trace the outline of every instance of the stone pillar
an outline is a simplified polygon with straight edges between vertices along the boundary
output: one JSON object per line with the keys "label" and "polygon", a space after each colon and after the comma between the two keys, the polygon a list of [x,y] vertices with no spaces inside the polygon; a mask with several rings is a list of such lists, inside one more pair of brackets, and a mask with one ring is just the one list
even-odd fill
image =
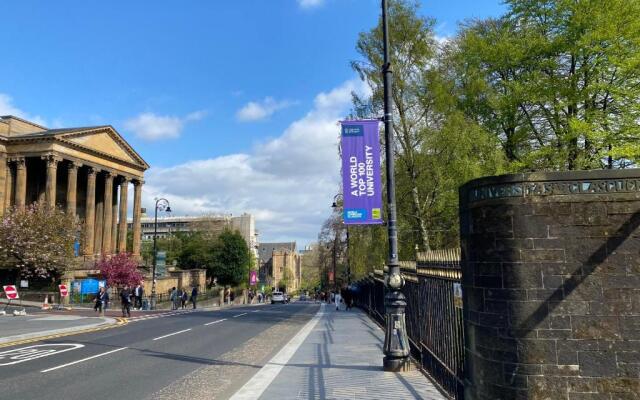
{"label": "stone pillar", "polygon": [[27,185],[27,178],[26,159],[23,157],[16,157],[15,160],[16,167],[15,200],[15,206],[19,209],[24,209],[26,203]]}
{"label": "stone pillar", "polygon": [[111,245],[109,250],[111,254],[115,254],[117,246],[118,224],[118,189],[119,185],[114,178],[114,181],[111,207],[112,205],[112,216],[111,239]]}
{"label": "stone pillar", "polygon": [[95,229],[94,252],[97,255],[102,254],[102,246],[104,229],[103,225],[104,217],[104,185],[101,191],[97,189],[99,189],[98,182],[96,186],[97,192],[96,196],[95,217]]}
{"label": "stone pillar", "polygon": [[8,167],[6,154],[0,154],[0,216],[4,215],[4,210],[6,205],[5,200],[6,202],[6,179],[9,168]]}
{"label": "stone pillar", "polygon": [[66,197],[66,210],[67,214],[75,216],[77,207],[77,183],[78,169],[81,164],[73,161],[68,164],[68,183]]}
{"label": "stone pillar", "polygon": [[520,174],[478,179],[465,184],[460,191],[460,225],[462,252],[466,374],[464,398],[477,400],[510,399],[584,399],[637,398],[640,388],[638,369],[640,357],[640,239],[640,169]]}
{"label": "stone pillar", "polygon": [[133,230],[133,237],[132,254],[138,257],[140,256],[141,244],[141,203],[142,187],[143,181],[137,180],[133,182],[134,184],[134,189]]}
{"label": "stone pillar", "polygon": [[104,212],[103,217],[102,254],[110,254],[111,250],[111,241],[112,217],[113,209],[112,211],[113,191],[113,179],[114,177],[113,173],[107,171],[105,174],[104,197],[103,208]]}
{"label": "stone pillar", "polygon": [[48,207],[52,208],[56,207],[57,176],[57,170],[58,162],[62,160],[58,157],[51,155],[46,155],[41,158],[46,161],[46,176],[45,197],[45,201]]}
{"label": "stone pillar", "polygon": [[86,211],[85,226],[85,235],[84,254],[88,256],[92,256],[94,252],[95,217],[95,205],[96,183],[96,170],[89,166],[87,177]]}
{"label": "stone pillar", "polygon": [[11,160],[8,159],[6,163],[6,180],[4,198],[4,210],[7,210],[11,208],[12,204],[13,197],[12,197],[14,186],[15,179],[15,175]]}
{"label": "stone pillar", "polygon": [[120,184],[120,193],[119,214],[118,253],[125,253],[127,250],[127,214],[128,192],[129,178],[124,177]]}

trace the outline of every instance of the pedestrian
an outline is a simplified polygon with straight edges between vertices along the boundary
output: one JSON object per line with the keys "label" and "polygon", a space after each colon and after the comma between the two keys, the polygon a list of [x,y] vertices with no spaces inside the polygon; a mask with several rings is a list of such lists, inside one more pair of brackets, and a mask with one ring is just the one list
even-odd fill
{"label": "pedestrian", "polygon": [[187,298],[187,291],[188,290],[184,289],[180,291],[180,293],[181,309],[185,309],[186,308]]}
{"label": "pedestrian", "polygon": [[351,309],[352,308],[353,296],[351,291],[349,287],[348,286],[344,288],[344,292],[343,297],[345,306],[347,311]]}
{"label": "pedestrian", "polygon": [[170,299],[172,310],[176,310],[177,309],[178,299],[178,294],[176,288],[177,287],[173,287],[170,293]]}
{"label": "pedestrian", "polygon": [[134,290],[134,299],[135,303],[134,304],[134,308],[139,310],[142,309],[142,299],[144,291],[144,290],[140,283],[138,283]]}
{"label": "pedestrian", "polygon": [[100,289],[96,296],[94,310],[100,314],[100,315],[104,315],[104,309],[106,309],[109,297],[105,287],[100,287]]}
{"label": "pedestrian", "polygon": [[342,299],[339,293],[335,292],[337,293],[334,293],[334,301],[336,308],[337,312],[338,311],[341,303],[342,303]]}
{"label": "pedestrian", "polygon": [[196,309],[196,305],[198,293],[198,291],[197,287],[194,286],[192,289],[191,296],[191,300],[193,307],[193,309]]}
{"label": "pedestrian", "polygon": [[125,285],[123,289],[120,293],[121,304],[122,308],[122,316],[125,317],[129,317],[132,315],[130,314],[131,308],[131,299],[132,293],[128,285]]}

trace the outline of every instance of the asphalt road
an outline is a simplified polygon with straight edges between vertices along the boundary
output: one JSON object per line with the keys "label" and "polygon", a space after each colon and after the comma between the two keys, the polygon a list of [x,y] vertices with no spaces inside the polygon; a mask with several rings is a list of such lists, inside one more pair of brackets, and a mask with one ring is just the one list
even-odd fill
{"label": "asphalt road", "polygon": [[[203,376],[205,382],[201,390],[212,398],[226,398],[241,386],[316,313],[318,306],[313,304],[290,304],[237,307],[213,311],[199,311],[186,314],[130,322],[122,327],[0,349],[0,399],[87,399],[92,398],[119,399],[192,398],[181,394],[179,382],[192,386],[187,377]],[[225,368],[234,371],[231,377],[224,374]]]}

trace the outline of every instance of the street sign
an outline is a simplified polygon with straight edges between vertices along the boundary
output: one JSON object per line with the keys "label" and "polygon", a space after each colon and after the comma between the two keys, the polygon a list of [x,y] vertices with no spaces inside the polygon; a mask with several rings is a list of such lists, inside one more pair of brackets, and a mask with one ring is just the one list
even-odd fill
{"label": "street sign", "polygon": [[28,280],[21,280],[20,283],[20,288],[27,288],[29,287],[29,283]]}
{"label": "street sign", "polygon": [[11,300],[20,298],[17,290],[15,286],[13,285],[5,285],[7,286],[3,286],[3,289],[7,298]]}
{"label": "street sign", "polygon": [[166,267],[166,252],[164,251],[157,251],[156,256],[156,276],[163,276],[165,275]]}
{"label": "street sign", "polygon": [[62,284],[57,286],[59,286],[60,295],[63,297],[67,297],[69,293],[68,294],[68,289],[66,285]]}
{"label": "street sign", "polygon": [[250,271],[250,284],[251,286],[255,286],[257,284],[258,280],[257,275],[257,271]]}

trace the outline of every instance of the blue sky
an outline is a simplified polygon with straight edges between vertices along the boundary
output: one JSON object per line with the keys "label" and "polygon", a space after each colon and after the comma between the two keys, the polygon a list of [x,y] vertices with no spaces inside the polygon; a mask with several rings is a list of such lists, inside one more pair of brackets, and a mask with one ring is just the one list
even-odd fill
{"label": "blue sky", "polygon": [[[374,26],[379,15],[379,0],[354,0],[118,1],[103,2],[28,0],[3,4],[3,15],[12,15],[0,24],[4,58],[0,66],[0,114],[12,113],[55,127],[112,124],[150,164],[143,200],[147,207],[154,196],[162,195],[174,200],[175,214],[253,212],[263,241],[296,240],[303,245],[315,239],[323,219],[329,215],[331,199],[339,189],[339,164],[336,154],[337,127],[334,122],[349,111],[350,91],[367,92],[348,64],[357,57],[355,46],[358,33]],[[459,20],[498,15],[505,9],[499,0],[422,1],[422,13],[437,18],[437,36],[454,35]]]}

